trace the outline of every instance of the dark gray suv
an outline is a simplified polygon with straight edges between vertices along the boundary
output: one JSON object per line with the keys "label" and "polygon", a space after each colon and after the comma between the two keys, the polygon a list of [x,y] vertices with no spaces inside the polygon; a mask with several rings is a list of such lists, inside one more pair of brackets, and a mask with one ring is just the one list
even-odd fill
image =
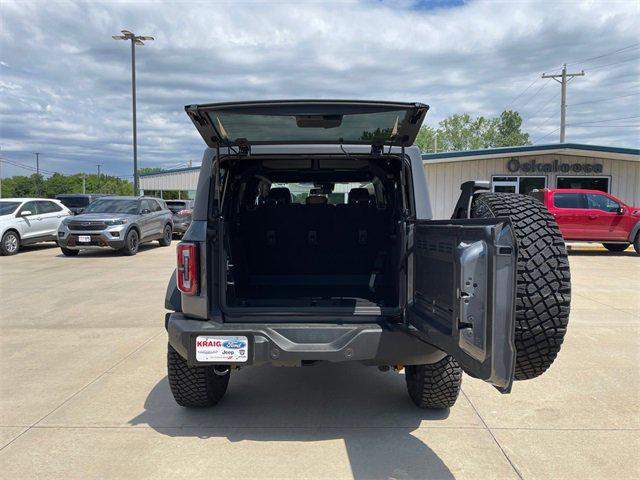
{"label": "dark gray suv", "polygon": [[58,228],[57,239],[63,253],[68,256],[74,256],[84,249],[95,249],[108,248],[120,251],[126,255],[135,255],[141,243],[158,240],[161,246],[167,246],[171,245],[173,224],[171,211],[167,207],[163,200],[152,197],[127,197],[109,196],[95,200],[85,209],[84,213],[65,219]]}
{"label": "dark gray suv", "polygon": [[231,103],[186,106],[186,111],[206,143],[191,225],[177,249],[177,268],[167,289],[168,379],[176,403],[189,407],[212,406],[224,395],[233,368],[264,364],[298,366],[326,362],[355,361],[385,369],[404,369],[409,397],[421,408],[451,408],[459,394],[463,371],[495,386],[501,393],[510,393],[513,381],[534,378],[547,370],[557,356],[567,328],[570,299],[569,267],[563,239],[552,216],[540,202],[523,195],[489,192],[487,183],[466,181],[451,220],[433,220],[421,154],[413,143],[429,107],[418,103],[317,100]]}

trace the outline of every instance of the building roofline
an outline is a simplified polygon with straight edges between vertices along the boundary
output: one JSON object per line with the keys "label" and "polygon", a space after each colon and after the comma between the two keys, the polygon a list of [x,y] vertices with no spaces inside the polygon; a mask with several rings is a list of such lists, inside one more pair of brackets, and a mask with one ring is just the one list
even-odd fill
{"label": "building roofline", "polygon": [[172,169],[161,170],[159,171],[139,173],[139,177],[147,176],[160,175],[166,174],[177,173],[187,171],[199,171],[201,166],[196,166],[194,167],[187,167]]}
{"label": "building roofline", "polygon": [[446,152],[427,154],[422,154],[422,160],[426,163],[435,163],[457,161],[474,160],[486,158],[504,157],[516,154],[532,155],[542,153],[559,153],[563,154],[588,156],[589,152],[597,152],[606,158],[612,158],[624,160],[640,161],[640,149],[604,146],[570,143],[555,143],[557,144],[534,145],[494,148],[474,150]]}

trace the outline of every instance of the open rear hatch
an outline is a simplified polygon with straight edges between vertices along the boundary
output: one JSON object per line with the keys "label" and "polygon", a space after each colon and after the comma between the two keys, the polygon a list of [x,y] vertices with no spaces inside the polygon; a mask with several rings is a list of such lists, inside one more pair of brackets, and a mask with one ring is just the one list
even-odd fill
{"label": "open rear hatch", "polygon": [[184,107],[208,147],[230,147],[248,148],[252,145],[311,144],[363,144],[375,146],[408,146],[413,144],[429,108],[426,104],[391,102],[344,100],[281,100],[275,101],[240,102],[191,105]]}

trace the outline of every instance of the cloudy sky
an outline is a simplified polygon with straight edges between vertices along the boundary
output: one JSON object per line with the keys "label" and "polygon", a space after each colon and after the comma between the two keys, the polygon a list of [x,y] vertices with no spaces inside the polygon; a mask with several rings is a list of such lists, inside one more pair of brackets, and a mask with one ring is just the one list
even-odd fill
{"label": "cloudy sky", "polygon": [[[418,101],[432,105],[426,122],[433,126],[452,113],[493,116],[507,108],[519,111],[535,144],[558,141],[560,86],[556,82],[539,78],[543,72],[556,73],[565,61],[571,73],[584,69],[587,76],[575,78],[568,87],[567,141],[640,148],[640,2],[536,1],[344,1],[336,2],[272,1],[74,2],[3,0],[0,5],[0,155],[8,161],[34,167],[34,152],[41,152],[41,168],[46,172],[95,172],[98,163],[107,174],[128,175],[131,169],[131,124],[130,55],[128,44],[110,39],[123,28],[157,38],[137,50],[139,166],[172,167],[200,161],[203,144],[182,108],[187,104],[220,101],[284,98],[346,98]],[[3,177],[31,171],[5,163],[1,166]]]}

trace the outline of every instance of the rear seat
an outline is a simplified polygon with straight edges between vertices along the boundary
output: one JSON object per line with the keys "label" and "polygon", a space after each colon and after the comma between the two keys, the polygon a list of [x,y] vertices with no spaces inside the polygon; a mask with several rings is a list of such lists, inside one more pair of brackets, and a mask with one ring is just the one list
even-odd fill
{"label": "rear seat", "polygon": [[380,252],[385,249],[385,240],[389,232],[387,210],[377,208],[367,189],[357,188],[350,190],[348,204],[335,206],[328,204],[326,196],[310,195],[304,205],[292,204],[290,191],[286,188],[273,188],[269,193],[265,206],[243,212],[241,216],[241,230],[249,264],[249,269],[252,273],[265,275],[294,274],[354,274],[369,275]]}

